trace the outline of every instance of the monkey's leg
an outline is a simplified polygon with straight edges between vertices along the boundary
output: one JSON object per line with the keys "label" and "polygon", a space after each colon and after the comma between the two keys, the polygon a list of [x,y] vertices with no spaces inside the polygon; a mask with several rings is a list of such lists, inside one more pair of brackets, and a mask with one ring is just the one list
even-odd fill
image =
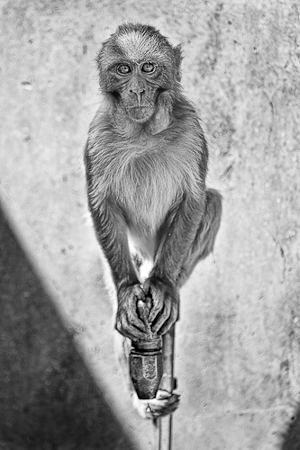
{"label": "monkey's leg", "polygon": [[194,241],[189,250],[186,258],[184,262],[179,276],[177,281],[179,288],[183,286],[191,274],[197,263],[208,256],[213,250],[216,237],[220,224],[222,212],[222,197],[216,190],[208,189],[206,195],[206,207],[205,212],[202,218]]}

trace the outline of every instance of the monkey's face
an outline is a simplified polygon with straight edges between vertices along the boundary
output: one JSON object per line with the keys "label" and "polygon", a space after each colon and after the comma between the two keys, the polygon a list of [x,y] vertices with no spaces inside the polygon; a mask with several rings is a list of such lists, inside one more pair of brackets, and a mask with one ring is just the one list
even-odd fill
{"label": "monkey's face", "polygon": [[114,97],[124,109],[126,114],[131,120],[142,123],[150,119],[155,112],[158,99],[161,93],[166,90],[168,86],[163,83],[162,68],[153,58],[145,61],[137,62],[129,60],[124,60],[120,63],[117,63],[111,70],[112,89],[111,93]]}
{"label": "monkey's face", "polygon": [[110,96],[116,107],[121,108],[125,114],[131,121],[143,123],[151,119],[155,113],[159,102],[163,103],[170,100],[179,80],[179,64],[176,58],[176,51],[163,36],[151,27],[144,26],[143,31],[135,29],[134,25],[120,27],[103,46],[97,58],[100,75],[100,85],[103,91]]}

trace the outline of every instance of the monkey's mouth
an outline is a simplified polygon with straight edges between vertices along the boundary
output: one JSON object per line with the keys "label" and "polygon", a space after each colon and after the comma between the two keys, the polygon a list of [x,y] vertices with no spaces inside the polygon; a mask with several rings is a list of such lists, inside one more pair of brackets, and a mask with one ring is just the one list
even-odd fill
{"label": "monkey's mouth", "polygon": [[126,111],[131,120],[142,123],[145,122],[151,118],[154,112],[154,106],[150,105],[136,105],[134,106],[128,106],[126,107]]}

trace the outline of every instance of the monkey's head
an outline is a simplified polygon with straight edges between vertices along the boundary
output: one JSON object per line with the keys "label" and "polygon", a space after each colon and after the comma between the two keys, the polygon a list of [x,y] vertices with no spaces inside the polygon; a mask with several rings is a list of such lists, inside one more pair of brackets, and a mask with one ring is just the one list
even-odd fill
{"label": "monkey's head", "polygon": [[179,87],[180,75],[181,51],[179,46],[174,48],[156,29],[150,26],[138,24],[125,24],[118,27],[116,31],[103,45],[98,55],[97,60],[100,76],[100,86],[103,92],[111,98],[115,106],[122,109],[126,115],[131,121],[143,123],[151,119],[154,114],[158,109],[158,105],[170,108],[174,97]]}

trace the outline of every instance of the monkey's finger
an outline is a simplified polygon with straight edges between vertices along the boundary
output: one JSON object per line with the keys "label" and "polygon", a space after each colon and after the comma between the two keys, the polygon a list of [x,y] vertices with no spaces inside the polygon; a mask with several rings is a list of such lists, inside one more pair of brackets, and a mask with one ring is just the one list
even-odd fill
{"label": "monkey's finger", "polygon": [[164,302],[160,295],[154,294],[156,295],[152,295],[153,301],[153,305],[148,318],[148,321],[151,323],[155,320],[159,313],[163,310],[164,306]]}
{"label": "monkey's finger", "polygon": [[163,307],[163,306],[158,305],[156,308],[153,307],[150,312],[148,320],[151,325],[155,320],[161,311]]}
{"label": "monkey's finger", "polygon": [[161,406],[165,406],[174,404],[180,401],[180,396],[177,394],[170,394],[170,397],[161,399],[155,398],[157,399],[157,403],[156,404]]}
{"label": "monkey's finger", "polygon": [[[159,334],[164,335],[172,326],[176,321],[178,317],[178,308],[173,305],[172,306],[170,316],[166,322],[163,325],[159,331]],[[154,333],[154,330],[153,331]]]}
{"label": "monkey's finger", "polygon": [[137,303],[142,300],[137,300],[134,296],[134,298],[131,297],[128,305],[127,312],[127,321],[131,324],[132,324],[139,329],[145,332],[147,332],[147,327],[145,323],[140,319],[137,313]]}
{"label": "monkey's finger", "polygon": [[130,325],[134,326],[138,329],[146,333],[147,332],[147,328],[144,322],[138,318],[138,316],[132,313],[130,313],[128,314],[128,318],[127,320]]}
{"label": "monkey's finger", "polygon": [[121,334],[133,341],[145,340],[148,336],[146,334],[139,331],[132,327],[128,327],[125,331],[122,327]]}
{"label": "monkey's finger", "polygon": [[170,398],[172,395],[172,393],[166,390],[160,389],[157,391],[156,398],[157,400],[161,400]]}
{"label": "monkey's finger", "polygon": [[[145,298],[145,293],[142,287],[142,286],[138,285],[138,284],[133,287],[133,293],[135,297],[139,300],[144,300]],[[138,300],[134,299],[135,302]]]}
{"label": "monkey's finger", "polygon": [[118,320],[117,320],[115,328],[123,335],[134,341],[138,340],[139,339],[145,339],[148,335],[139,330],[133,326],[129,323],[128,323],[127,319],[123,318]]}
{"label": "monkey's finger", "polygon": [[[166,322],[165,322],[159,331],[159,334],[162,335],[163,335],[169,331],[174,323],[175,323],[176,320],[173,321],[169,320]],[[154,334],[154,329],[153,332]]]}
{"label": "monkey's finger", "polygon": [[[159,389],[157,392],[156,396],[154,400],[167,400],[171,398],[172,397],[179,399],[181,396],[182,395],[178,394],[168,391],[164,389]],[[151,401],[153,401],[152,399]]]}
{"label": "monkey's finger", "polygon": [[130,332],[126,332],[123,328],[123,327],[120,321],[117,321],[115,325],[115,329],[121,334],[127,338],[131,339],[132,340],[138,340],[138,338],[135,338]]}
{"label": "monkey's finger", "polygon": [[153,333],[157,333],[166,321],[167,321],[171,314],[171,308],[172,306],[170,301],[169,301],[165,303],[165,306],[161,314],[157,319],[157,320],[153,326],[152,329]]}
{"label": "monkey's finger", "polygon": [[173,395],[172,395],[170,399],[162,400],[151,400],[151,404],[149,401],[149,406],[151,409],[152,414],[156,417],[163,415],[169,414],[175,411],[178,407],[180,403],[180,401],[179,397],[175,394]]}
{"label": "monkey's finger", "polygon": [[131,339],[134,340],[140,339],[144,340],[148,338],[148,334],[138,329],[130,323],[128,323],[125,327],[124,329],[127,334],[128,337],[132,336],[131,337]]}
{"label": "monkey's finger", "polygon": [[153,414],[154,418],[158,417],[162,417],[173,413],[178,409],[179,405],[179,403],[178,403],[171,405],[165,408],[160,409],[162,410],[153,411]]}
{"label": "monkey's finger", "polygon": [[177,400],[171,403],[166,403],[158,405],[155,405],[151,406],[152,411],[155,412],[160,412],[160,415],[163,411],[167,412],[171,412],[177,409],[180,403],[180,400]]}
{"label": "monkey's finger", "polygon": [[168,396],[161,397],[161,390],[159,390],[157,394],[156,398],[149,400],[148,401],[151,407],[160,407],[175,403],[179,401],[180,401],[180,395],[168,392],[166,391],[162,391]]}

